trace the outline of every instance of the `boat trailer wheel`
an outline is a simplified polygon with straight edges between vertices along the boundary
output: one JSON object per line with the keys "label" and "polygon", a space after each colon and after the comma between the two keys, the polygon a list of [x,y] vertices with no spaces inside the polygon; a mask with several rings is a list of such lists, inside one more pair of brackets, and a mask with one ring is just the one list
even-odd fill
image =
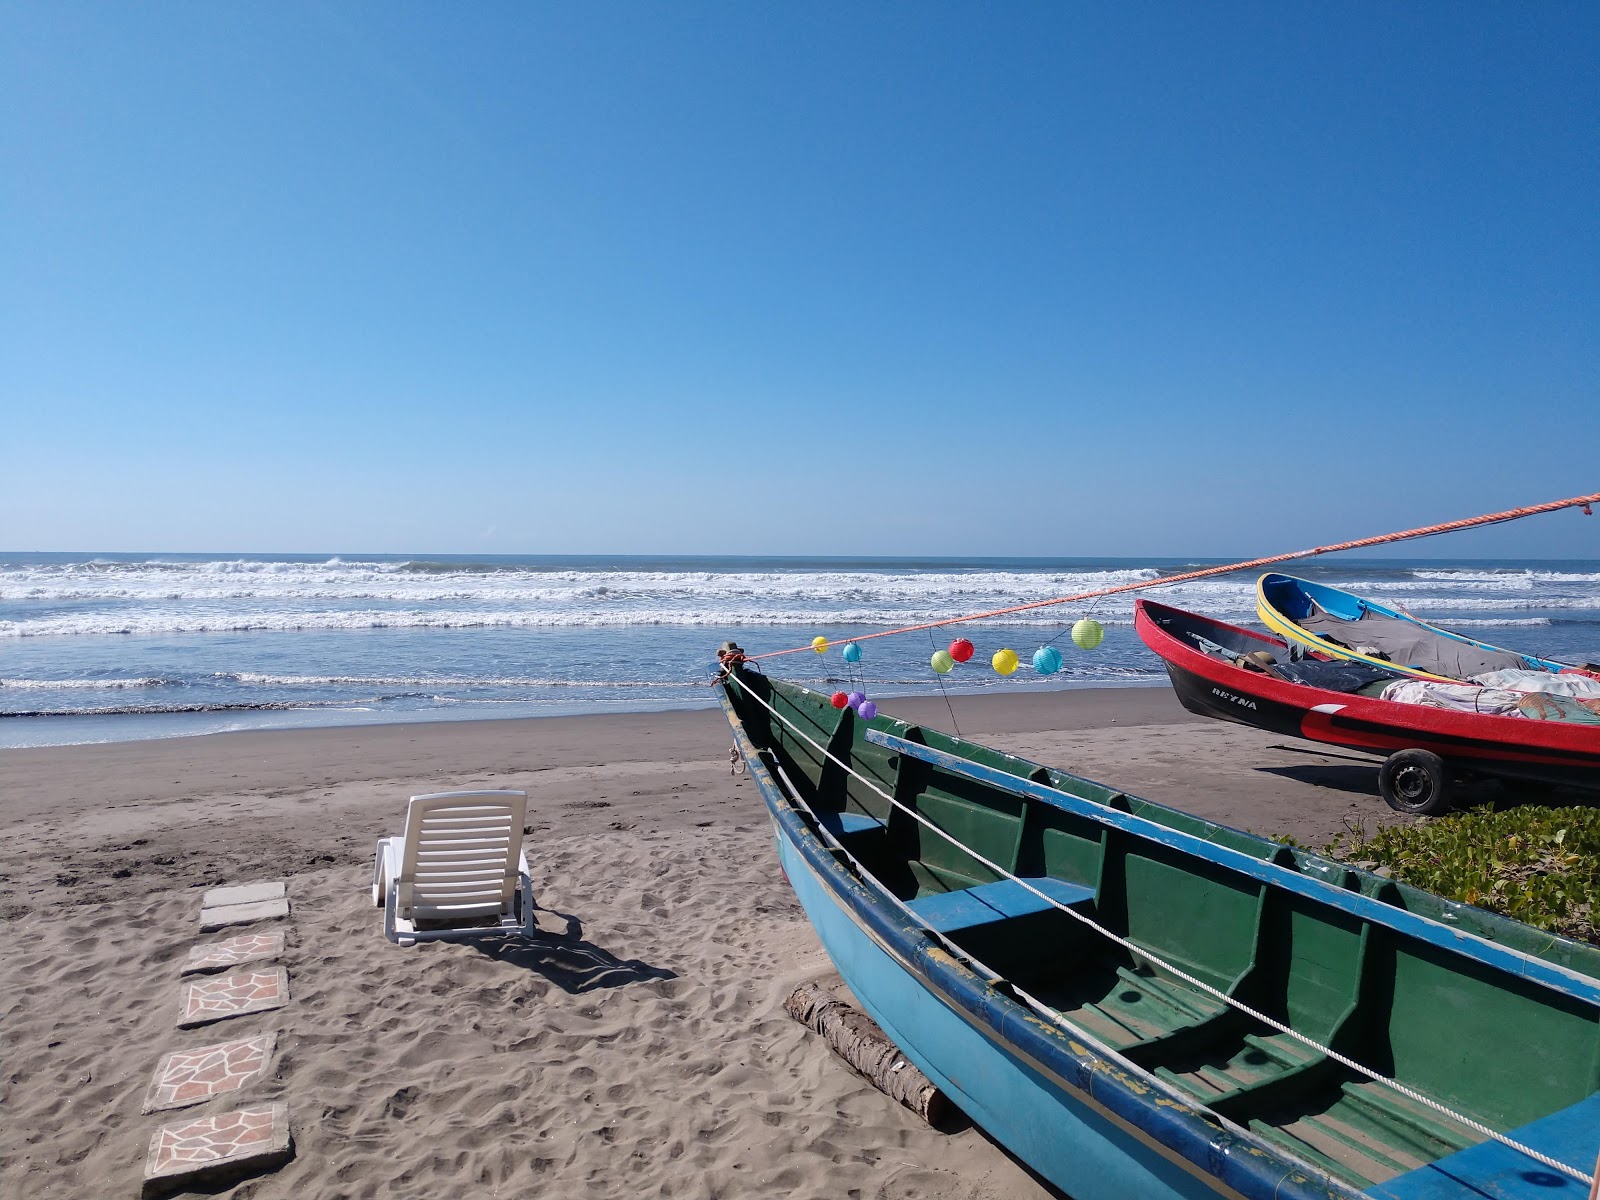
{"label": "boat trailer wheel", "polygon": [[1386,803],[1397,811],[1417,815],[1438,816],[1450,809],[1449,784],[1443,759],[1431,752],[1419,749],[1408,749],[1397,752],[1386,759],[1379,771],[1379,790]]}

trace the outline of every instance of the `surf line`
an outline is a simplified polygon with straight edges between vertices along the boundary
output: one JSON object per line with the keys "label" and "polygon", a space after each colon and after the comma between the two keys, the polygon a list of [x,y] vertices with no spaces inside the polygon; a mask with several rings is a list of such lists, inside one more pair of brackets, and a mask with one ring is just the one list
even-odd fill
{"label": "surf line", "polygon": [[[846,640],[857,642],[970,622],[1115,594],[1170,585],[1303,558],[1442,534],[1577,507],[1586,515],[1593,515],[1592,505],[1600,502],[1600,492],[1448,522],[1265,557],[1149,580],[1143,580],[1085,592],[871,633],[854,635]],[[745,656],[748,662],[814,650],[813,644]]]}

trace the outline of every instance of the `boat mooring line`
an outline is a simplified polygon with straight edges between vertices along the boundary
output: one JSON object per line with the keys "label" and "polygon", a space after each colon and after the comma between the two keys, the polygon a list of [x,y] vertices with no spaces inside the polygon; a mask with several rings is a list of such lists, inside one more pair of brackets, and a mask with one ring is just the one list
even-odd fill
{"label": "boat mooring line", "polygon": [[[957,736],[960,736],[959,726],[948,691],[945,685],[944,674],[936,673],[935,677],[952,719],[952,726]],[[930,645],[935,645],[931,629],[929,633]]]}
{"label": "boat mooring line", "polygon": [[[1532,506],[1516,508],[1470,518],[1265,557],[1149,580],[1143,580],[1066,596],[1026,603],[988,611],[853,636],[849,640],[857,642],[987,619],[1004,615],[1132,591],[1170,585],[1330,553],[1437,535],[1575,507],[1590,515],[1594,504],[1600,504],[1600,492]],[[750,662],[815,649],[810,643],[803,646],[746,656]]]}
{"label": "boat mooring line", "polygon": [[[1178,968],[1059,901],[962,843],[959,839],[904,804],[821,745],[750,688],[734,673],[728,677],[739,682],[744,694],[756,700],[784,725],[872,792],[1001,877],[1018,884],[1049,905],[1131,952],[1210,996],[1344,1066],[1504,1146],[1594,1189],[1600,1176],[1593,1176],[1509,1137],[1343,1055]],[[1582,502],[1581,498],[1557,504],[1563,507]],[[1600,493],[1586,500],[1600,503]]]}

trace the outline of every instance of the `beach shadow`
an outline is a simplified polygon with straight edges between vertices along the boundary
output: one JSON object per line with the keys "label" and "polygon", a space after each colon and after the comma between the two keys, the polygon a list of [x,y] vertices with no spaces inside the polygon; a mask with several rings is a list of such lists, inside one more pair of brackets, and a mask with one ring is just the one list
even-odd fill
{"label": "beach shadow", "polygon": [[[1459,810],[1485,805],[1501,810],[1524,806],[1563,807],[1600,807],[1600,794],[1580,788],[1515,780],[1474,777],[1455,781],[1452,786],[1453,806]],[[1309,785],[1365,796],[1378,796],[1378,763],[1370,759],[1287,745],[1274,745],[1273,749],[1340,758],[1340,763],[1300,764],[1254,768],[1257,772],[1275,775]]]}
{"label": "beach shadow", "polygon": [[675,972],[649,965],[637,959],[622,960],[600,947],[583,939],[583,925],[577,916],[541,908],[536,911],[565,923],[565,930],[558,933],[542,933],[533,937],[501,935],[476,939],[470,944],[481,953],[498,961],[540,973],[569,994],[579,994],[652,980],[669,980],[677,978]]}
{"label": "beach shadow", "polygon": [[1259,772],[1269,774],[1312,786],[1336,790],[1370,797],[1378,795],[1377,764],[1368,761],[1360,765],[1330,764],[1303,764],[1254,768]]}
{"label": "beach shadow", "polygon": [[987,1132],[983,1127],[968,1120],[968,1126],[973,1129],[986,1141],[1026,1174],[1049,1196],[1057,1200],[1074,1200],[1070,1194],[1059,1189]]}
{"label": "beach shadow", "polygon": [[1282,743],[1270,744],[1269,749],[1317,757],[1338,759],[1345,762],[1367,765],[1376,768],[1382,756],[1341,752],[1323,744],[1305,745],[1297,745]]}

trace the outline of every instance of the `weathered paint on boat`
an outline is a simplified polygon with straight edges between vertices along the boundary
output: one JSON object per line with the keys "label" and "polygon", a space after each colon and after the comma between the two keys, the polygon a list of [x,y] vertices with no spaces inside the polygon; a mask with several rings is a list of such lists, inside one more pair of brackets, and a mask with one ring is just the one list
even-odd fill
{"label": "weathered paint on boat", "polygon": [[[1230,987],[1249,995],[1271,976],[1289,989],[1277,999],[1293,1020],[1315,1031],[1318,1012],[1335,1018],[1327,1037],[1349,1043],[1376,1019],[1386,1031],[1389,1069],[1427,1083],[1503,1131],[1521,1130],[1573,1164],[1585,1162],[1574,1132],[1600,1084],[1600,954],[1499,919],[1002,754],[881,717],[865,723],[808,690],[743,673],[722,698],[736,737],[771,814],[781,862],[822,941],[853,991],[904,1052],[997,1139],[1077,1200],[1130,1196],[1389,1197],[1400,1200],[1579,1195],[1578,1185],[1521,1157],[1521,1173],[1458,1125],[1349,1081],[1309,1055],[1300,1060],[1215,1005],[1209,1013],[1150,968],[1118,968],[1104,997],[1070,1012],[1103,1028],[1046,1019],[1016,998],[1031,967],[1067,965],[1062,998],[1112,960],[1088,937],[1059,936],[1066,914],[990,903],[991,920],[972,916],[985,889],[1022,888],[978,869],[976,861],[924,843],[877,798],[849,793],[846,774],[737,691],[749,685],[835,754],[897,797],[981,843],[997,818],[1015,817],[1017,840],[1006,868],[1073,897],[1103,920],[1120,921],[1140,944],[1163,939],[1152,918],[1189,943],[1185,967],[1226,983],[1217,961],[1239,950],[1240,917],[1253,912],[1247,962]],[[1281,1128],[1249,1117],[1276,1089],[1292,1100],[1295,1087],[1325,1106],[1337,1138],[1319,1163],[1309,1120],[1262,1108]],[[1194,1092],[1204,1070],[1246,1082],[1203,1103]],[[1096,1035],[1120,1032],[1108,1013],[1157,1033],[1119,1047]],[[981,941],[985,961],[1008,978],[988,978],[965,954]],[[1088,878],[1088,829],[1098,829],[1099,877]],[[947,922],[936,938],[910,914],[919,911]],[[877,854],[879,879],[864,875],[852,858]],[[883,853],[896,838],[908,857]],[[1489,1044],[1515,1057],[1481,1056]],[[1188,893],[1169,877],[1189,872]]]}

